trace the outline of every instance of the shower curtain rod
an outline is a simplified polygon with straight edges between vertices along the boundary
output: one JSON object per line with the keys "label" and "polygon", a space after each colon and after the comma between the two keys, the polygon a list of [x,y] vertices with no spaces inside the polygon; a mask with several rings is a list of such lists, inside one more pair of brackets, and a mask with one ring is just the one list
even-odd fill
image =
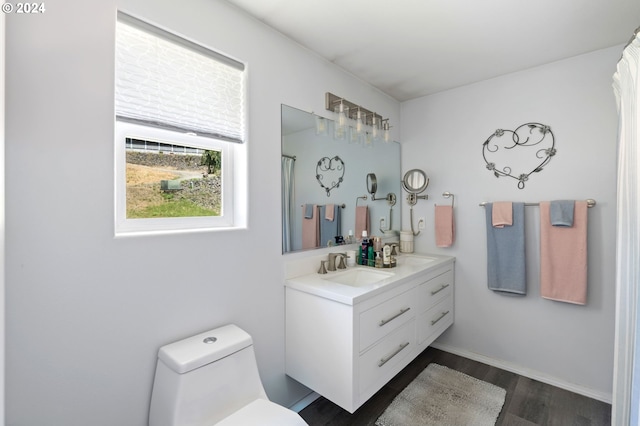
{"label": "shower curtain rod", "polygon": [[[596,201],[593,199],[588,199],[586,200],[587,204],[587,207],[590,208],[595,206],[596,205]],[[537,203],[524,203],[525,206],[539,206],[539,203],[535,202]],[[478,205],[482,207],[483,207],[489,202],[482,202]]]}

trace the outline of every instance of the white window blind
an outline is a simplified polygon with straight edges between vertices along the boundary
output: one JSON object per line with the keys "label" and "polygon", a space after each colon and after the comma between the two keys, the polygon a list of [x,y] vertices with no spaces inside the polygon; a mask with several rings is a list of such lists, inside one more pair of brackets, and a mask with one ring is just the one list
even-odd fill
{"label": "white window blind", "polygon": [[184,132],[192,132],[198,135],[234,142],[244,142],[244,64],[119,12],[117,24],[115,106],[117,119],[134,123]]}

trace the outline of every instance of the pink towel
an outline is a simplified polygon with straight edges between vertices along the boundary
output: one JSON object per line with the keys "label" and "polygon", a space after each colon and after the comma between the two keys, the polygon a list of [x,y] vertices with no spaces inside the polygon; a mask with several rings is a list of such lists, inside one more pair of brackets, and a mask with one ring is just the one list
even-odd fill
{"label": "pink towel", "polygon": [[576,201],[574,208],[574,221],[572,227],[552,226],[550,218],[550,202],[540,202],[540,270],[541,296],[548,299],[582,305],[586,304],[587,292],[587,201]]}
{"label": "pink towel", "polygon": [[368,235],[370,235],[369,230],[370,232],[369,225],[369,217],[368,206],[357,206],[355,214],[355,226],[356,234],[355,234],[357,238],[361,238],[362,232],[364,230],[366,230]]}
{"label": "pink towel", "polygon": [[314,248],[319,246],[319,217],[317,205],[313,205],[312,214],[312,218],[305,218],[305,209],[304,205],[302,213],[303,215],[302,222],[302,249]]}
{"label": "pink towel", "polygon": [[496,228],[504,228],[504,226],[513,226],[513,209],[512,202],[494,202],[492,212],[492,226]]}
{"label": "pink towel", "polygon": [[436,247],[449,247],[453,244],[455,231],[453,212],[453,207],[449,205],[444,205],[440,206],[436,205],[434,218],[435,224],[435,229]]}
{"label": "pink towel", "polygon": [[325,219],[329,221],[333,221],[334,219],[334,211],[335,209],[334,204],[328,204],[326,205],[325,214]]}

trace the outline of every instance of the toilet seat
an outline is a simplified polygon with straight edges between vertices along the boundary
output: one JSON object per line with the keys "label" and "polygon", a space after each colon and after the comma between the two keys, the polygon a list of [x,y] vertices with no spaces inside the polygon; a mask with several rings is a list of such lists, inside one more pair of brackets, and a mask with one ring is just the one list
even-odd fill
{"label": "toilet seat", "polygon": [[307,424],[297,413],[277,404],[267,400],[259,398],[255,400],[221,421],[215,424],[215,426],[246,426],[250,425],[273,426],[307,426]]}

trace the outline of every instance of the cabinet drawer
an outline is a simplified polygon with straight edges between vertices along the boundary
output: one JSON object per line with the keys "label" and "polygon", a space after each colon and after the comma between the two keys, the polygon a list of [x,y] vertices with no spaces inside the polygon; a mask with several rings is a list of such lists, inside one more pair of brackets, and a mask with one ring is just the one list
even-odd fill
{"label": "cabinet drawer", "polygon": [[359,369],[360,375],[360,393],[367,391],[370,387],[380,382],[384,384],[403,367],[402,361],[415,354],[415,320],[411,320],[399,329],[391,333],[381,341],[361,356],[359,361],[360,365]]}
{"label": "cabinet drawer", "polygon": [[421,344],[431,338],[433,339],[453,323],[454,314],[453,305],[453,297],[450,296],[436,304],[437,305],[425,312],[420,314],[418,318],[418,343]]}
{"label": "cabinet drawer", "polygon": [[414,291],[410,290],[392,298],[374,307],[360,313],[360,329],[359,333],[360,341],[359,349],[362,351],[392,331],[404,324],[416,315]]}
{"label": "cabinet drawer", "polygon": [[452,269],[429,280],[424,283],[419,285],[417,290],[418,292],[416,299],[420,300],[422,311],[429,309],[441,300],[451,295],[453,290],[453,281],[454,277]]}

